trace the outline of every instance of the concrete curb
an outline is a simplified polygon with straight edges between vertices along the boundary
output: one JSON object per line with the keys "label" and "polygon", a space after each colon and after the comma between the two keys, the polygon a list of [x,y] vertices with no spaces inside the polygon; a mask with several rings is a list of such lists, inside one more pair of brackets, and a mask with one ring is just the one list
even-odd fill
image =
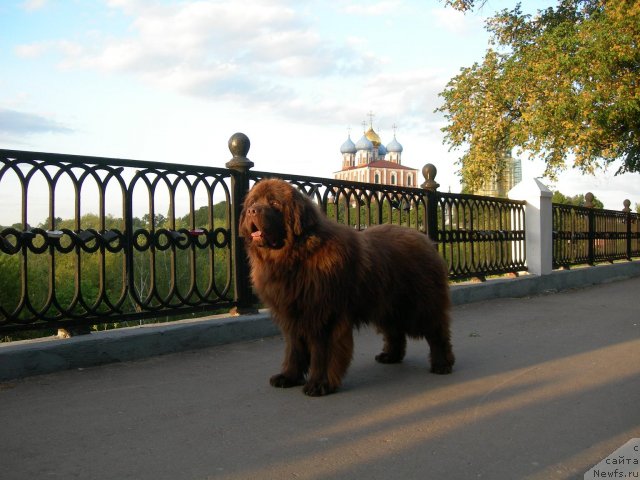
{"label": "concrete curb", "polygon": [[[272,323],[268,311],[237,317],[218,316],[201,319],[98,332],[68,339],[51,338],[0,344],[0,381],[4,381],[69,369],[89,367],[108,363],[128,361],[159,355],[272,336],[279,333],[277,327]],[[525,276],[513,279],[491,280],[483,283],[452,285],[452,301],[456,305],[507,297],[522,297],[583,287],[640,276],[640,261],[603,265],[564,271],[556,271],[546,276]]]}
{"label": "concrete curb", "polygon": [[451,289],[453,304],[457,305],[499,298],[515,298],[541,294],[548,292],[556,292],[576,288],[582,288],[594,285],[627,279],[633,277],[640,276],[640,260],[626,263],[611,264],[580,268],[572,270],[562,270],[554,271],[548,275],[541,276],[527,275],[513,279],[498,279],[476,284],[453,285]]}
{"label": "concrete curb", "polygon": [[256,314],[233,317],[216,316],[200,319],[96,332],[67,339],[50,338],[9,343],[0,345],[0,381],[70,369],[87,367],[110,363],[128,361],[159,355],[208,347],[228,343],[272,336],[278,334],[278,330],[271,320],[268,311]]}

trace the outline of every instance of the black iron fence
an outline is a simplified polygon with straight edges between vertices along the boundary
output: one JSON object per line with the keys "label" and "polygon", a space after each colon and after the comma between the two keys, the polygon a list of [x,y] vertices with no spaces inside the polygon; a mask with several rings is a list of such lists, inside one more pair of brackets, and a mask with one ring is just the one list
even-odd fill
{"label": "black iron fence", "polygon": [[[524,216],[524,201],[438,192],[433,165],[426,165],[423,170],[426,180],[421,189],[254,171],[248,158],[249,138],[237,133],[228,141],[233,158],[222,168],[6,150],[0,150],[0,194],[11,207],[13,222],[0,228],[0,333],[47,328],[73,329],[98,324],[139,321],[151,318],[178,318],[209,313],[251,310],[254,306],[243,245],[237,231],[237,221],[247,190],[264,177],[278,177],[290,182],[316,200],[329,217],[360,230],[380,223],[393,223],[422,231],[434,240],[448,264],[451,279],[461,279],[526,270]],[[633,248],[638,251],[637,228]]]}
{"label": "black iron fence", "polygon": [[438,192],[436,198],[436,212],[437,220],[435,240],[439,243],[439,249],[449,265],[450,279],[461,279],[473,277],[484,279],[486,276],[527,271],[525,252],[525,202],[521,201],[472,195],[445,193]]}
{"label": "black iron fence", "polygon": [[193,314],[234,305],[238,294],[233,287],[232,227],[229,206],[233,202],[229,185],[232,173],[229,169],[3,150],[0,161],[0,187],[5,195],[11,195],[11,204],[19,216],[18,222],[0,231],[0,332],[49,327],[70,328],[79,325],[136,320],[152,317]]}
{"label": "black iron fence", "polygon": [[640,215],[630,212],[630,202],[626,199],[623,211],[595,209],[591,206],[577,206],[558,204],[553,204],[553,268],[570,268],[571,266],[584,264],[593,265],[600,262],[612,262],[618,260],[630,260],[634,257],[640,256]]}

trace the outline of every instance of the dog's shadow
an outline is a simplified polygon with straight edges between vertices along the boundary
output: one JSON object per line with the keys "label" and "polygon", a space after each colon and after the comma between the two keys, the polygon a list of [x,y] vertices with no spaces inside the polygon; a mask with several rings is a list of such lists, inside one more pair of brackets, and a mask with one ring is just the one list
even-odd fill
{"label": "dog's shadow", "polygon": [[423,392],[425,388],[428,388],[443,384],[445,379],[451,375],[437,375],[430,372],[430,365],[427,350],[421,355],[416,353],[408,354],[401,363],[387,364],[378,363],[375,359],[375,354],[368,351],[354,356],[354,360],[347,373],[339,392],[346,392],[359,390],[380,389],[388,391],[396,391],[400,389],[407,391]]}

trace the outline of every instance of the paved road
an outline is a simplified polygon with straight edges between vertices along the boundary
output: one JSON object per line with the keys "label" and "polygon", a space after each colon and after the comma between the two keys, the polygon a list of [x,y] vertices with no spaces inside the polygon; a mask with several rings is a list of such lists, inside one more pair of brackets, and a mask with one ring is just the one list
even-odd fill
{"label": "paved road", "polygon": [[0,384],[0,478],[5,479],[306,479],[581,479],[587,469],[633,437],[640,437],[640,277],[580,290],[521,299],[496,300],[454,307],[454,347],[458,361],[453,375],[439,376],[428,374],[426,342],[410,342],[407,358],[402,365],[380,365],[373,361],[381,340],[370,329],[357,333],[354,360],[340,393],[322,398],[306,398],[299,388],[285,390],[270,388],[267,378],[278,369],[283,349],[282,339],[276,337],[137,361],[51,374]]}

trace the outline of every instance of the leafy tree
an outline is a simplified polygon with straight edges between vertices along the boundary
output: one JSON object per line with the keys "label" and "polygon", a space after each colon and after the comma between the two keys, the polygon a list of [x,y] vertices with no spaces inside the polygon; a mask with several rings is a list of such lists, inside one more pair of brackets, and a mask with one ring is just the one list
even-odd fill
{"label": "leafy tree", "polygon": [[[50,228],[52,223],[51,221],[51,217],[48,217],[45,221],[41,222],[38,226],[40,228],[46,229]],[[54,228],[61,228],[60,225],[63,220],[59,217],[54,217],[54,219],[53,224]]]}
{"label": "leafy tree", "polygon": [[[466,150],[459,161],[463,183],[476,190],[485,178],[497,174],[504,166],[503,152],[515,149],[532,157],[542,157],[546,164],[545,176],[555,180],[569,158],[582,173],[591,173],[618,160],[623,160],[617,173],[640,171],[640,2],[633,0],[561,0],[557,7],[539,11],[537,16],[523,14],[519,4],[512,10],[503,10],[487,21],[487,29],[491,34],[490,46],[481,62],[465,68],[451,80],[441,95],[445,102],[437,111],[443,112],[448,122],[443,131],[450,148]],[[468,0],[448,2],[472,7],[475,2]]]}
{"label": "leafy tree", "polygon": [[[26,252],[26,269],[29,300],[36,310],[42,309],[49,297],[51,287],[55,288],[56,299],[63,308],[68,308],[79,291],[82,295],[83,300],[91,306],[99,299],[99,293],[103,286],[107,298],[114,303],[121,297],[127,277],[124,268],[124,252],[113,253],[106,251],[87,252],[76,249],[68,253],[54,252],[53,257],[48,250],[42,253]],[[195,282],[200,292],[206,291],[209,285],[215,285],[220,292],[225,288],[229,271],[229,247],[223,248],[196,248],[194,253],[189,249],[170,248],[166,250],[156,250],[153,261],[155,269],[155,285],[160,295],[165,297],[173,283],[181,294],[186,294],[193,283],[191,271],[193,265],[195,272]],[[0,305],[11,313],[16,308],[22,294],[21,253],[10,255],[0,252]],[[152,256],[150,250],[142,251],[134,250],[134,270],[131,274],[136,292],[144,298],[150,293]],[[227,227],[226,202],[213,205],[213,228]],[[88,212],[79,219],[80,228],[84,230],[90,228],[101,231],[100,216]],[[196,227],[209,228],[209,210],[207,205],[194,211]],[[104,220],[106,230],[117,229],[124,231],[124,220],[108,214]],[[54,218],[55,229],[76,230],[76,219]],[[134,230],[139,228],[150,229],[151,223],[149,213],[139,218],[135,216],[132,220]],[[155,229],[170,227],[170,218],[156,213],[154,220]],[[176,219],[176,228],[190,228],[190,215]],[[123,305],[124,311],[133,311],[136,305],[131,300]],[[46,229],[50,228],[51,222],[49,218],[38,225]],[[82,313],[83,307],[75,306],[75,313]],[[16,224],[15,228],[22,231],[22,224]],[[11,335],[13,339],[24,338],[20,335]],[[36,237],[37,245],[43,241]],[[107,309],[103,302],[99,308]],[[57,313],[54,306],[50,313]],[[0,322],[6,319],[0,317]]]}
{"label": "leafy tree", "polygon": [[0,252],[0,272],[3,272],[0,276],[0,305],[11,313],[18,303],[21,293],[21,284],[18,280],[20,275],[20,259],[18,255],[8,255]]}
{"label": "leafy tree", "polygon": [[472,10],[476,5],[481,8],[485,4],[487,0],[482,0],[476,3],[476,0],[444,0],[445,6],[450,6],[455,9],[464,12]]}
{"label": "leafy tree", "polygon": [[[166,228],[167,224],[168,218],[161,214],[155,214],[154,217],[154,226],[156,229],[161,228]],[[140,222],[143,226],[143,228],[151,228],[151,216],[148,212],[141,217]]]}

